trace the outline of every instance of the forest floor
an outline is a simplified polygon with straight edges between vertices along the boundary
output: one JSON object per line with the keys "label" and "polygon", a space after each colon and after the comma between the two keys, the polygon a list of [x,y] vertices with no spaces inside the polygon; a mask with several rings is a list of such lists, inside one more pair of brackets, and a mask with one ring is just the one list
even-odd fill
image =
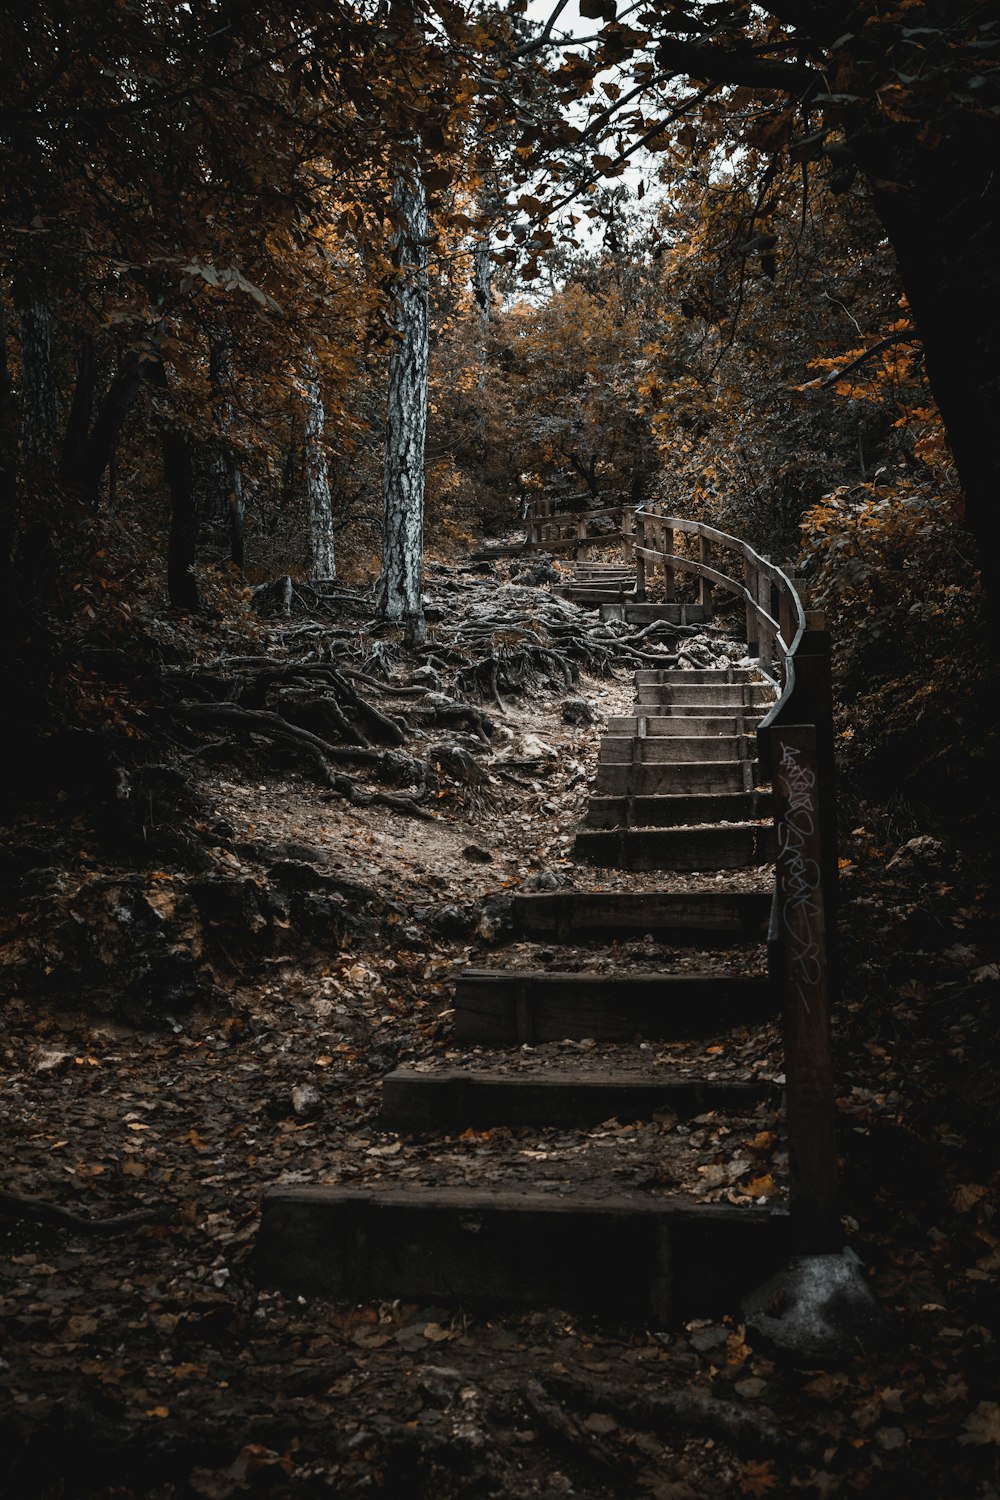
{"label": "forest floor", "polygon": [[[191,823],[139,859],[76,794],[53,809],[38,798],[13,819],[2,853],[14,896],[6,910],[0,1115],[6,1148],[0,1224],[0,1494],[15,1500],[313,1495],[654,1497],[821,1495],[1000,1498],[1000,1225],[997,911],[985,853],[922,816],[846,801],[842,851],[844,996],[835,1021],[846,1230],[891,1321],[881,1345],[803,1362],[752,1339],[737,1307],[661,1329],[614,1326],[577,1311],[498,1312],[392,1302],[357,1305],[281,1294],[256,1282],[253,1257],[262,1193],[279,1182],[519,1182],[543,1169],[555,1192],[588,1173],[596,1156],[608,1182],[658,1181],[737,1202],[766,1180],[773,1106],[724,1139],[720,1120],[699,1118],[678,1155],[663,1122],[606,1122],[595,1132],[500,1130],[406,1141],[379,1128],[380,1078],[397,1065],[497,1064],[496,1056],[456,1047],[450,1033],[450,987],[463,966],[557,961],[552,953],[504,942],[503,894],[518,890],[716,886],[717,876],[625,876],[573,864],[572,838],[585,810],[603,720],[630,707],[632,668],[603,653],[572,607],[480,572],[437,571],[442,606],[426,652],[414,657],[349,600],[320,613],[239,628],[149,625],[163,671],[328,650],[394,690],[407,723],[406,754],[437,770],[414,804],[352,803],[281,746],[176,738],[162,758],[183,773],[171,794]],[[476,653],[455,654],[463,622],[513,610],[529,622],[507,653],[561,638],[566,675],[543,653],[463,719]],[[781,1076],[777,1031],[769,1026],[668,1051],[671,1067],[711,1057],[720,1074]],[[698,957],[639,942],[557,955],[599,970],[690,965]],[[582,1041],[519,1052],[501,1065],[528,1070],[599,1045]],[[621,632],[622,650],[664,650],[663,641]],[[723,883],[766,890],[771,872],[761,868]],[[656,1065],[658,1047],[633,1045],[616,1056]],[[90,1221],[146,1212],[149,1219],[88,1230]]]}

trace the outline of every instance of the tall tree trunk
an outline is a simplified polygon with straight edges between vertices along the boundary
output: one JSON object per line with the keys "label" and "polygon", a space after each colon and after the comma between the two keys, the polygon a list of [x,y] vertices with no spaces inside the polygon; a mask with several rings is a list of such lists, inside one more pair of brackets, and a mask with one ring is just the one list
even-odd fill
{"label": "tall tree trunk", "polygon": [[312,360],[302,383],[304,407],[304,463],[305,485],[308,502],[312,578],[317,581],[334,580],[336,573],[333,516],[326,450],[324,446],[325,409],[322,398],[317,364]]}
{"label": "tall tree trunk", "polygon": [[1000,647],[1000,553],[995,544],[996,518],[1000,504],[1000,447],[995,432],[1000,406],[1000,249],[996,235],[1000,217],[1000,181],[996,172],[987,169],[984,146],[997,135],[971,120],[967,128],[930,150],[887,132],[856,135],[850,144],[870,181],[874,205],[893,247],[912,315],[923,345],[928,380],[945,427],[964,494],[968,527],[979,543],[981,569],[996,644]]}
{"label": "tall tree trunk", "polygon": [[96,511],[99,505],[101,480],[115,453],[121,428],[132,406],[143,375],[143,364],[139,351],[131,350],[126,355],[100,404],[92,429],[77,458],[75,470],[67,466],[63,476],[68,482],[77,482],[83,501]]}
{"label": "tall tree trunk", "polygon": [[60,477],[65,481],[72,481],[80,470],[91,421],[96,388],[97,370],[94,343],[90,334],[82,338],[76,360],[76,381],[60,457]]}
{"label": "tall tree trunk", "polygon": [[399,219],[394,252],[399,269],[395,313],[396,336],[390,357],[383,492],[384,508],[382,571],[378,586],[379,610],[385,620],[405,623],[408,642],[418,645],[426,636],[421,597],[423,544],[424,468],[427,416],[429,345],[428,215],[426,197],[416,151],[397,177],[392,201]]}
{"label": "tall tree trunk", "polygon": [[18,306],[22,364],[20,401],[21,437],[27,470],[33,474],[37,464],[48,470],[53,464],[59,420],[59,400],[55,345],[55,323],[47,302],[38,291],[28,291]]}
{"label": "tall tree trunk", "polygon": [[15,609],[12,573],[12,555],[18,518],[17,470],[17,437],[11,378],[8,360],[7,315],[5,303],[0,302],[0,612],[9,620]]}
{"label": "tall tree trunk", "polygon": [[[200,606],[195,568],[198,526],[194,467],[189,439],[168,417],[162,429],[162,448],[164,475],[171,498],[171,517],[168,541],[167,562],[168,596],[171,604],[180,609],[194,611]],[[165,392],[169,389],[166,371],[162,361],[146,360],[143,369],[146,379],[158,391]]]}
{"label": "tall tree trunk", "polygon": [[229,438],[229,431],[232,420],[232,402],[229,395],[231,376],[229,335],[225,328],[216,327],[209,337],[209,375],[217,406],[217,415],[220,437],[217,465],[222,501],[221,511],[227,526],[230,559],[243,574],[245,564],[244,497],[242,475]]}

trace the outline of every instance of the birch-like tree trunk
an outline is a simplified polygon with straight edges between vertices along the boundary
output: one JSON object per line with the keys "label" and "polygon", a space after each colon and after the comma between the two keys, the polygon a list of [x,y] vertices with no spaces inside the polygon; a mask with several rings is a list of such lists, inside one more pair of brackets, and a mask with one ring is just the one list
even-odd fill
{"label": "birch-like tree trunk", "polygon": [[428,392],[429,322],[428,246],[430,237],[426,195],[415,151],[400,172],[392,195],[397,216],[396,257],[400,272],[396,290],[395,337],[390,357],[383,489],[384,511],[382,571],[378,586],[379,611],[385,620],[405,623],[408,644],[421,644],[426,634],[421,598],[423,545],[424,471]]}
{"label": "birch-like tree trunk", "polygon": [[311,362],[302,383],[304,406],[304,466],[310,525],[311,575],[315,581],[329,581],[336,577],[333,517],[327,457],[323,441],[325,421],[325,408],[323,403],[317,367]]}

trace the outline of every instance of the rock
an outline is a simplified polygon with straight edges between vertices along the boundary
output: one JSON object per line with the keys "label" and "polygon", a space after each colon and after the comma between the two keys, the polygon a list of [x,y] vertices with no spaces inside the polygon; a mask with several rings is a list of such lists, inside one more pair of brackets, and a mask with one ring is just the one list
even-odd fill
{"label": "rock", "polygon": [[564,703],[562,709],[562,721],[569,725],[590,725],[596,722],[596,716],[590,706],[583,698],[569,698]]}
{"label": "rock", "polygon": [[889,1319],[865,1277],[861,1260],[848,1246],[838,1253],[794,1257],[783,1271],[750,1294],[742,1305],[748,1329],[777,1351],[808,1359],[839,1359],[855,1351],[859,1344],[882,1342],[888,1332]]}
{"label": "rock", "polygon": [[487,850],[476,844],[469,844],[462,849],[462,853],[464,857],[473,862],[484,863],[493,863],[493,855]]}
{"label": "rock", "polygon": [[418,1368],[416,1375],[418,1389],[433,1404],[445,1408],[450,1405],[464,1384],[465,1377],[459,1370],[445,1366],[424,1365]]}
{"label": "rock", "polygon": [[35,1057],[34,1070],[35,1074],[56,1074],[65,1071],[73,1061],[73,1053],[56,1049],[40,1049]]}
{"label": "rock", "polygon": [[519,570],[517,574],[518,582],[523,585],[538,586],[560,582],[562,576],[550,559],[543,557],[533,564]]}
{"label": "rock", "polygon": [[317,1088],[310,1084],[300,1084],[292,1087],[290,1094],[292,1108],[295,1116],[301,1119],[316,1119],[322,1112],[322,1097]]}
{"label": "rock", "polygon": [[507,937],[513,930],[513,922],[512,918],[513,904],[510,897],[501,895],[488,898],[482,904],[476,929],[477,935],[486,942],[498,941]]}
{"label": "rock", "polygon": [[440,691],[442,684],[442,680],[439,673],[428,663],[412,671],[411,678],[412,685],[425,688],[432,691]]}
{"label": "rock", "polygon": [[943,842],[929,835],[913,837],[890,858],[885,867],[886,871],[902,874],[923,870],[928,872],[940,870],[951,866],[948,851]]}
{"label": "rock", "polygon": [[467,937],[472,925],[472,919],[467,911],[457,904],[448,904],[436,909],[431,918],[431,927],[435,933],[445,937]]}
{"label": "rock", "polygon": [[550,870],[539,870],[526,878],[523,883],[523,889],[527,891],[553,891],[570,883],[567,877]]}

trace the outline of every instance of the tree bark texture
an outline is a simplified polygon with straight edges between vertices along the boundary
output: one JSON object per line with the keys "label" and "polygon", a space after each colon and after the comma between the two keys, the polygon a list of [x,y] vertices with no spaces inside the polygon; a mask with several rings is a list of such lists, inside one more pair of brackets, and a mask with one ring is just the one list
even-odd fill
{"label": "tree bark texture", "polygon": [[221,500],[220,512],[227,525],[230,559],[242,574],[245,564],[245,510],[242,474],[229,438],[233,412],[229,392],[231,388],[230,343],[227,330],[216,328],[210,336],[209,367],[210,380],[215,397],[220,438],[216,464]]}
{"label": "tree bark texture", "polygon": [[[198,610],[200,603],[195,569],[198,525],[195,478],[190,442],[186,435],[168,420],[162,431],[162,446],[164,477],[171,497],[171,517],[168,541],[167,562],[168,597],[172,605],[183,610]],[[149,382],[157,391],[168,391],[167,373],[161,360],[145,361],[144,372]]]}
{"label": "tree bark texture", "polygon": [[39,293],[30,293],[18,308],[19,316],[22,366],[20,399],[21,436],[27,472],[31,472],[39,464],[48,469],[53,463],[59,420],[58,382],[55,347],[55,324],[48,304]]}
{"label": "tree bark texture", "polygon": [[316,581],[328,581],[336,577],[333,517],[327,458],[324,441],[325,412],[317,369],[314,364],[307,372],[302,384],[304,407],[304,463],[306,492],[308,501],[311,559],[311,578]]}
{"label": "tree bark texture", "polygon": [[427,415],[429,346],[428,211],[419,165],[414,154],[401,171],[394,188],[393,205],[400,220],[395,243],[399,275],[396,293],[395,326],[397,336],[390,357],[383,492],[384,514],[382,572],[378,588],[379,610],[385,620],[404,622],[414,641],[423,635],[423,616],[421,599],[424,495],[424,463]]}

